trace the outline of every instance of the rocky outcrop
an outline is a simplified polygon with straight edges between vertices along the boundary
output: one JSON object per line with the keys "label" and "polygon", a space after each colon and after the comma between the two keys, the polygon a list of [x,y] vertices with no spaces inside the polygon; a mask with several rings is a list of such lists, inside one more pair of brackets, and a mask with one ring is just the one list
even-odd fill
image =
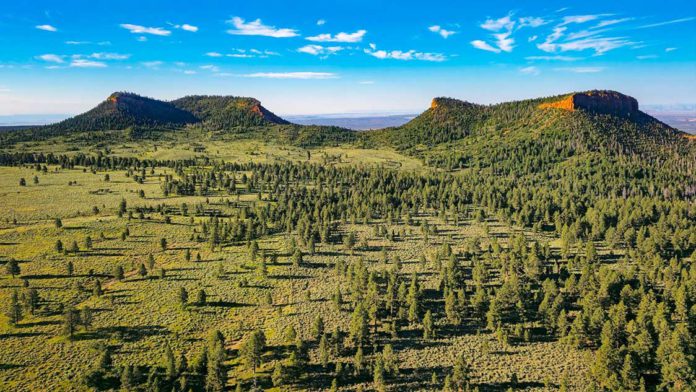
{"label": "rocky outcrop", "polygon": [[638,101],[634,98],[614,91],[597,90],[580,93],[575,93],[567,96],[560,100],[543,103],[538,107],[543,108],[555,108],[572,111],[579,110],[583,110],[595,113],[608,114],[627,117],[633,115],[639,111]]}

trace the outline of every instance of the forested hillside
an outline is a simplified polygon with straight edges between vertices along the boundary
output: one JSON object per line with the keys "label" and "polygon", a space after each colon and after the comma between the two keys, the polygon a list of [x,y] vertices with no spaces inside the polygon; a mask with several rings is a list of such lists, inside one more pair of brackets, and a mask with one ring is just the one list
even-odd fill
{"label": "forested hillside", "polygon": [[[341,128],[252,123],[262,117],[233,117],[251,123],[229,131],[220,118],[253,101],[201,96],[176,104],[194,114],[199,124],[182,128],[181,138],[110,142],[79,153],[80,139],[9,145],[0,151],[0,183],[7,192],[0,197],[6,208],[0,223],[0,257],[5,273],[0,290],[4,313],[0,329],[0,382],[21,390],[222,391],[226,390],[469,391],[695,391],[696,370],[696,151],[693,141],[640,111],[634,99],[613,92],[596,91],[488,106],[437,98],[425,113],[402,127],[357,134]],[[226,148],[235,152],[248,147],[251,159],[220,159]],[[367,160],[381,152],[387,159]]]}

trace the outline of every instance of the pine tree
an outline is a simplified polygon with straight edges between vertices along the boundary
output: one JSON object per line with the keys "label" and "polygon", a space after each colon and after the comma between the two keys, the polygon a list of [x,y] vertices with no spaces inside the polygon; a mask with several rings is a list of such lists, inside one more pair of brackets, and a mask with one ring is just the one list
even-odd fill
{"label": "pine tree", "polygon": [[21,273],[21,270],[19,265],[15,259],[10,259],[6,264],[5,270],[6,269],[7,274],[12,276],[12,278],[13,278]]}
{"label": "pine tree", "polygon": [[261,363],[261,355],[265,348],[266,340],[264,333],[260,330],[257,330],[250,333],[246,338],[240,350],[240,354],[246,366],[252,369],[255,375],[256,369]]}
{"label": "pine tree", "polygon": [[373,372],[373,377],[374,387],[375,391],[382,392],[386,390],[384,370],[384,366],[382,358],[378,356],[375,361]]}
{"label": "pine tree", "polygon": [[423,339],[425,340],[429,340],[434,337],[435,332],[434,331],[434,326],[432,316],[432,314],[430,310],[428,310],[425,315],[423,319]]}
{"label": "pine tree", "polygon": [[19,299],[18,290],[14,289],[10,297],[10,300],[8,304],[5,312],[7,317],[8,317],[8,321],[10,325],[15,326],[22,318],[22,311]]}
{"label": "pine tree", "polygon": [[76,330],[77,326],[79,323],[79,316],[76,310],[72,307],[68,307],[64,312],[63,319],[63,331],[66,336],[70,339],[72,339]]}
{"label": "pine tree", "polygon": [[328,364],[329,360],[329,345],[328,340],[326,337],[326,335],[322,335],[320,340],[319,343],[319,354],[320,362],[324,368],[326,368]]}
{"label": "pine tree", "polygon": [[324,323],[323,318],[319,315],[317,315],[313,323],[312,330],[312,335],[313,339],[318,340],[324,333]]}

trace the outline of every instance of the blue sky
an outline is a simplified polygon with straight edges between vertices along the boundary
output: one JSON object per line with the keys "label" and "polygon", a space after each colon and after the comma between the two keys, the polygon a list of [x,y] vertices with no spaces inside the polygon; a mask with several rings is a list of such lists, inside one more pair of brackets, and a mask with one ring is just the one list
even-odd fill
{"label": "blue sky", "polygon": [[0,4],[0,115],[39,113],[77,113],[92,107],[114,91],[125,90],[167,100],[190,94],[216,94],[258,97],[267,108],[280,114],[420,112],[434,96],[449,96],[481,103],[488,103],[597,88],[615,89],[635,97],[644,104],[696,103],[696,3],[692,1],[585,1],[581,2],[517,1],[476,2],[434,1],[194,1],[17,1]]}

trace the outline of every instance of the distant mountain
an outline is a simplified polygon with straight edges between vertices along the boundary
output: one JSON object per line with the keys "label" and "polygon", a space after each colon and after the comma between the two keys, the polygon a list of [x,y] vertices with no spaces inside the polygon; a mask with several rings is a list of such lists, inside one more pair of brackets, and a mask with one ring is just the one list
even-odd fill
{"label": "distant mountain", "polygon": [[469,136],[493,135],[500,133],[510,137],[526,133],[535,134],[545,131],[556,131],[580,133],[587,132],[594,134],[600,132],[604,139],[609,138],[625,147],[640,144],[641,139],[648,138],[678,139],[684,134],[639,110],[638,102],[633,98],[614,91],[594,90],[551,97],[509,102],[491,105],[481,105],[450,98],[435,98],[428,110],[402,126],[374,132],[374,137],[400,149],[408,149],[419,145],[432,146],[462,139]]}
{"label": "distant mountain", "polygon": [[129,127],[179,127],[189,123],[198,122],[197,118],[191,113],[176,107],[170,103],[125,92],[117,92],[112,94],[104,101],[92,109],[84,113],[52,125],[47,126],[53,133],[80,131],[109,130],[125,129]]}
{"label": "distant mountain", "polygon": [[262,106],[260,102],[254,98],[227,96],[214,96],[194,95],[176,99],[170,103],[176,107],[191,114],[207,128],[218,130],[232,128],[240,126],[260,126],[274,124],[289,124],[289,122],[277,116]]}
{"label": "distant mountain", "polygon": [[346,128],[359,131],[380,129],[390,127],[401,126],[417,116],[412,114],[394,115],[357,115],[337,114],[335,115],[302,115],[286,116],[287,119],[295,123],[305,125],[312,125],[335,126]]}

